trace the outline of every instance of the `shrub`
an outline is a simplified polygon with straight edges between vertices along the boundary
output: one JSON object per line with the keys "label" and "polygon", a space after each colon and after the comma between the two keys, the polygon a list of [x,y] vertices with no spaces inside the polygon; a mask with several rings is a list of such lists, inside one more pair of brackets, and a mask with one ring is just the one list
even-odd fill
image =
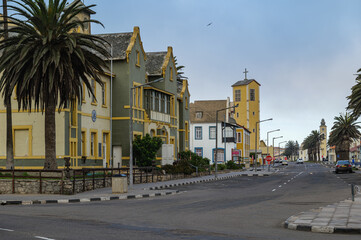
{"label": "shrub", "polygon": [[162,140],[160,138],[156,137],[152,137],[148,134],[142,138],[139,137],[141,136],[137,136],[133,142],[133,148],[134,146],[133,152],[136,160],[136,164],[140,167],[145,167],[152,166],[152,162],[156,159],[156,155],[157,151],[161,148],[162,144]]}

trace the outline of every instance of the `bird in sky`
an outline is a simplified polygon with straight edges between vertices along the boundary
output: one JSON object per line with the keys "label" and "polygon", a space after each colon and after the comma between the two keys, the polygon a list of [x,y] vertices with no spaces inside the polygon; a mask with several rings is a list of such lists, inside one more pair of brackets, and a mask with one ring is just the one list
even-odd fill
{"label": "bird in sky", "polygon": [[212,23],[211,21],[210,23],[209,23],[206,25],[207,27],[213,24]]}

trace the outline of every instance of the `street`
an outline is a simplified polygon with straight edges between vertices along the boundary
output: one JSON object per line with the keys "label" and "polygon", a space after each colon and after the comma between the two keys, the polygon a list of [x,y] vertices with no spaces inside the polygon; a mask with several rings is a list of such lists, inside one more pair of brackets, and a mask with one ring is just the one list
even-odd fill
{"label": "street", "polygon": [[239,177],[227,180],[175,187],[181,192],[175,195],[153,198],[98,202],[94,203],[77,203],[64,205],[58,204],[22,206],[0,206],[0,239],[102,239],[341,239],[359,239],[359,235],[325,234],[290,230],[283,228],[282,224],[289,216],[340,201],[350,197],[350,183],[361,183],[361,174],[334,174],[331,169],[318,164],[308,163],[297,165],[291,162],[289,166],[278,166],[279,170],[274,174],[268,177]]}

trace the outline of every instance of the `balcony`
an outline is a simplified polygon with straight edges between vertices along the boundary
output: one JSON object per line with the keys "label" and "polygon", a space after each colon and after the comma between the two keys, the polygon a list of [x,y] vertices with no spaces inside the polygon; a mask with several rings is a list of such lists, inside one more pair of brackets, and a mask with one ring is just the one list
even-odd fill
{"label": "balcony", "polygon": [[169,114],[167,114],[159,112],[154,111],[150,111],[150,119],[152,120],[164,122],[169,123],[171,122],[171,118]]}

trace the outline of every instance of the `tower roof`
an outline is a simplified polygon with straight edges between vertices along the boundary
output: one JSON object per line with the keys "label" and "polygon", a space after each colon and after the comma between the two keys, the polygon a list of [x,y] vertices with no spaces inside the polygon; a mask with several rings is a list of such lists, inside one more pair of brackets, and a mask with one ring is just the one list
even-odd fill
{"label": "tower roof", "polygon": [[243,79],[245,80],[241,80],[232,85],[232,87],[239,86],[248,85],[252,82],[254,81],[255,82],[260,86],[262,85],[260,84],[254,79]]}

